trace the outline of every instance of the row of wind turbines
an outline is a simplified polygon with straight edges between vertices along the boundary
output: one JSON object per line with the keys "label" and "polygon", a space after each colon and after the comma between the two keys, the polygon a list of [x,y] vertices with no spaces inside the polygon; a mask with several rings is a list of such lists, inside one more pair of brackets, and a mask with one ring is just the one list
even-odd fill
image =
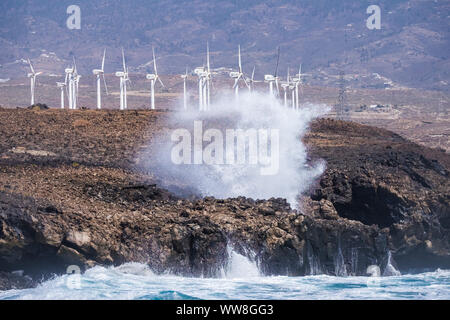
{"label": "row of wind turbines", "polygon": [[[288,68],[286,80],[282,80],[278,75],[278,70],[280,54],[280,50],[278,47],[278,52],[276,68],[274,74],[266,74],[263,81],[255,80],[255,67],[254,67],[250,78],[244,74],[242,66],[241,49],[239,45],[238,50],[238,69],[229,73],[230,78],[234,80],[233,88],[236,100],[239,100],[240,83],[251,92],[254,90],[254,84],[260,82],[268,83],[270,96],[275,98],[284,100],[284,106],[294,109],[299,109],[299,89],[303,96],[302,82],[303,73],[301,64],[297,74],[291,76]],[[213,86],[213,80],[210,62],[210,53],[209,44],[207,44],[206,57],[206,65],[194,69],[194,73],[198,79],[198,103],[199,111],[208,111],[211,107],[211,89]],[[65,96],[67,96],[68,104],[68,109],[78,109],[78,102],[79,84],[81,77],[78,73],[76,63],[74,57],[72,66],[65,69],[65,82],[57,82],[57,87],[60,88],[61,102],[61,109],[65,109]],[[120,79],[120,110],[124,110],[128,109],[127,100],[127,84],[132,84],[129,75],[129,69],[126,64],[125,53],[122,48],[122,64],[123,70],[117,71],[114,75]],[[105,92],[109,95],[104,71],[106,55],[106,48],[103,53],[101,68],[92,70],[93,74],[96,78],[97,104],[97,109],[102,109],[102,79]],[[145,79],[150,80],[150,97],[151,109],[156,109],[155,100],[155,90],[158,83],[165,89],[165,86],[158,74],[155,51],[153,47],[153,69],[154,73],[147,74]],[[31,82],[31,105],[35,105],[35,95],[36,79],[42,72],[36,73],[30,60],[28,58],[28,63],[31,71],[28,75]],[[188,107],[187,81],[189,76],[186,67],[186,73],[180,76],[183,80],[183,106],[186,111]],[[284,90],[284,97],[281,96],[280,87]]]}

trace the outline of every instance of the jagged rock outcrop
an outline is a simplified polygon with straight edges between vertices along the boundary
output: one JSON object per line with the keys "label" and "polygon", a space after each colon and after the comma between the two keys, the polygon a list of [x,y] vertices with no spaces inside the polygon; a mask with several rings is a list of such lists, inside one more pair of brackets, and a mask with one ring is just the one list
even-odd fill
{"label": "jagged rock outcrop", "polygon": [[328,169],[322,177],[319,184],[312,194],[313,200],[331,202],[339,216],[389,230],[389,247],[392,252],[392,256],[401,270],[408,271],[450,267],[450,176],[449,171],[450,157],[445,153],[430,149],[420,147],[388,131],[355,124],[329,120],[320,120],[313,125],[313,129],[308,139],[312,147],[312,154],[327,161]]}

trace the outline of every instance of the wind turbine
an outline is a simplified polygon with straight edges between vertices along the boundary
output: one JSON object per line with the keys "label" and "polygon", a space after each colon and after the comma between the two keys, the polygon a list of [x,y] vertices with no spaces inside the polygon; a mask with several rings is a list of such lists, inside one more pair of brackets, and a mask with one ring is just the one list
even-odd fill
{"label": "wind turbine", "polygon": [[199,105],[199,111],[206,111],[210,109],[210,93],[212,82],[212,75],[210,65],[210,57],[209,44],[207,41],[207,58],[206,67],[204,66],[195,68],[194,71],[198,78]]}
{"label": "wind turbine", "polygon": [[290,87],[290,82],[289,67],[287,73],[287,78],[286,82],[282,83],[281,86],[283,88],[284,92],[284,105],[286,109],[287,107],[287,91]]}
{"label": "wind turbine", "polygon": [[254,66],[253,68],[252,75],[250,79],[248,79],[248,85],[249,83],[248,88],[251,93],[254,89],[254,83],[260,82],[262,81],[258,81],[254,80],[255,72],[256,67]]}
{"label": "wind turbine", "polygon": [[204,81],[205,83],[206,72],[204,67],[199,67],[195,69],[194,72],[198,77],[198,82],[199,102],[199,111],[204,111],[206,107],[204,104],[203,91]]}
{"label": "wind turbine", "polygon": [[101,78],[103,78],[104,86],[105,86],[106,94],[108,94],[108,91],[106,82],[104,74],[104,68],[106,52],[106,49],[104,49],[103,58],[102,62],[101,69],[94,69],[93,72],[97,79],[97,109],[101,110]]}
{"label": "wind turbine", "polygon": [[65,83],[66,85],[66,92],[68,96],[69,108],[69,109],[73,109],[73,79],[74,69],[73,65],[70,69],[70,67],[65,69],[66,79]]}
{"label": "wind turbine", "polygon": [[294,81],[295,91],[295,109],[299,109],[299,85],[302,92],[302,96],[303,94],[303,88],[301,87],[302,81],[302,76],[305,74],[302,74],[302,64],[300,64],[299,71],[299,72],[293,80]]}
{"label": "wind turbine", "polygon": [[61,109],[64,109],[65,107],[65,100],[64,91],[68,90],[67,89],[68,73],[66,73],[65,80],[64,82],[57,82],[57,87],[60,88],[61,102]]}
{"label": "wind turbine", "polygon": [[28,77],[30,78],[31,99],[31,105],[32,107],[35,103],[35,91],[36,79],[38,75],[42,74],[42,72],[40,72],[36,73],[31,63],[30,59],[28,59],[28,61],[31,71],[31,73],[28,73]]}
{"label": "wind turbine", "polygon": [[180,76],[183,80],[183,104],[184,110],[187,110],[187,85],[188,71],[186,67],[186,73]]}
{"label": "wind turbine", "polygon": [[81,78],[81,75],[78,74],[77,69],[75,58],[74,56],[73,61],[73,68],[71,85],[72,89],[72,109],[77,109],[78,96],[79,88],[79,82]]}
{"label": "wind turbine", "polygon": [[233,89],[235,90],[235,94],[237,101],[239,98],[239,80],[242,79],[247,87],[250,89],[250,87],[243,73],[242,66],[241,53],[240,44],[238,47],[238,71],[236,72],[230,72],[230,77],[234,79],[235,80],[234,82]]}
{"label": "wind turbine", "polygon": [[154,48],[152,48],[153,54],[153,60],[154,70],[154,74],[148,74],[147,73],[146,78],[151,81],[151,109],[154,110],[155,110],[155,86],[156,80],[158,80],[164,89],[165,87],[165,86],[158,74],[156,62],[156,57]]}
{"label": "wind turbine", "polygon": [[265,82],[269,83],[269,92],[271,97],[275,97],[274,92],[274,83],[275,83],[277,91],[277,96],[279,92],[278,82],[278,78],[277,76],[279,63],[280,53],[280,49],[278,46],[278,50],[277,63],[274,75],[268,74],[267,73],[264,77]]}
{"label": "wind turbine", "polygon": [[127,108],[127,82],[131,82],[130,81],[128,74],[128,69],[126,65],[124,51],[123,47],[122,49],[122,53],[123,71],[116,71],[115,75],[120,78],[120,110],[126,110]]}

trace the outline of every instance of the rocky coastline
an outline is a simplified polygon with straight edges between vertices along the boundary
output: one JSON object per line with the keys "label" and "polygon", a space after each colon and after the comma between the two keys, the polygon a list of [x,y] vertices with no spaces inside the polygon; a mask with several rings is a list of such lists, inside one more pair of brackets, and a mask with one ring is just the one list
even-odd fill
{"label": "rocky coastline", "polygon": [[0,118],[0,290],[31,287],[55,274],[64,274],[70,265],[78,265],[82,270],[97,265],[118,265],[128,262],[147,263],[155,273],[169,272],[182,275],[216,277],[227,262],[229,247],[255,261],[263,274],[297,276],[322,273],[341,276],[366,275],[368,265],[378,265],[383,275],[390,275],[390,264],[402,272],[416,272],[450,267],[450,156],[437,150],[421,147],[389,131],[348,122],[320,119],[312,123],[310,132],[305,138],[311,163],[320,159],[326,160],[326,171],[308,192],[302,195],[302,206],[294,211],[284,199],[259,200],[246,198],[225,199],[182,197],[163,188],[151,172],[143,172],[139,165],[143,147],[148,148],[155,136],[167,129],[168,112],[134,111],[121,112],[111,111],[10,110],[1,109]]}

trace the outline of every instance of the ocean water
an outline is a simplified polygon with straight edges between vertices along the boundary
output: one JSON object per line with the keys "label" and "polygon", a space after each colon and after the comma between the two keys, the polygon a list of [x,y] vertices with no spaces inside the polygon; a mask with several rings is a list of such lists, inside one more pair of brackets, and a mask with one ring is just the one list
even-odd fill
{"label": "ocean water", "polygon": [[170,275],[156,275],[146,265],[135,263],[128,263],[118,267],[95,267],[82,274],[64,275],[45,282],[33,289],[0,291],[0,300],[15,299],[37,299],[41,300],[66,299],[160,300],[197,299],[304,299],[308,300],[321,299],[450,299],[450,270],[438,270],[433,272],[411,275],[402,275],[387,277],[338,277],[321,275],[298,277],[288,277],[284,276],[268,277],[261,276],[255,264],[244,257],[233,252],[228,268],[223,270],[223,278],[193,278]]}

